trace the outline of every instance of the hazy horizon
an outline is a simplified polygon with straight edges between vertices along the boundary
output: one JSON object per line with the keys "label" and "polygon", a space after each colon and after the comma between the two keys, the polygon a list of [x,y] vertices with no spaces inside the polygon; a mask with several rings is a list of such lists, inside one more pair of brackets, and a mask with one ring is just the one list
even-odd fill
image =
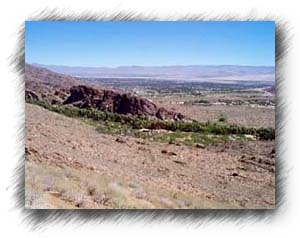
{"label": "hazy horizon", "polygon": [[228,64],[188,64],[168,65],[137,65],[139,64],[133,65],[118,65],[114,66],[96,65],[92,66],[78,65],[71,65],[51,64],[45,64],[37,62],[26,62],[25,60],[25,64],[29,64],[35,66],[58,66],[65,67],[84,68],[110,68],[112,69],[126,67],[191,67],[195,66],[206,67],[246,67],[260,68],[258,67],[264,68],[262,67],[269,68],[274,68],[275,70],[275,65],[256,65]]}
{"label": "hazy horizon", "polygon": [[213,66],[196,65],[166,66],[136,66],[106,67],[79,67],[56,65],[52,65],[32,64],[35,66],[44,68],[59,73],[73,76],[87,78],[85,77],[96,78],[137,78],[183,80],[193,80],[201,81],[205,80],[214,81],[224,81],[239,80],[248,81],[246,80],[255,81],[275,81],[275,68],[271,66],[237,66],[233,65]]}

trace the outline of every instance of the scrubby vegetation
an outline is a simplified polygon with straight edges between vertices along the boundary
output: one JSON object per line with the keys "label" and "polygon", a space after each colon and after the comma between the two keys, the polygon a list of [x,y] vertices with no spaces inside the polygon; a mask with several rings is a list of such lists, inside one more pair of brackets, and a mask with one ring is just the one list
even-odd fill
{"label": "scrubby vegetation", "polygon": [[227,118],[224,114],[220,114],[218,121],[221,122],[227,122]]}
{"label": "scrubby vegetation", "polygon": [[140,129],[159,130],[165,130],[175,132],[187,132],[218,135],[252,135],[261,140],[275,140],[275,130],[272,128],[262,128],[248,127],[237,125],[232,125],[225,123],[226,119],[220,118],[219,123],[214,123],[208,122],[204,123],[196,121],[171,121],[152,119],[134,116],[118,114],[90,109],[84,109],[68,106],[51,105],[43,101],[31,100],[29,102],[40,106],[51,111],[63,114],[69,117],[76,117],[84,119],[90,119],[94,121],[101,121],[105,122],[104,126],[98,128],[99,131],[109,131],[113,130],[117,131],[121,134],[130,132],[130,134],[138,133],[135,131]]}

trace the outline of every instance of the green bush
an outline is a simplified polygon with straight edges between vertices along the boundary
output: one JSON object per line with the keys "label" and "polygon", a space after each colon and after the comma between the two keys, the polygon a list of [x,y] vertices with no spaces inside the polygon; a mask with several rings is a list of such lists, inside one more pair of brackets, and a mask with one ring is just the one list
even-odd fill
{"label": "green bush", "polygon": [[[101,121],[114,122],[129,126],[134,129],[143,129],[143,128],[152,130],[163,129],[170,131],[191,132],[208,134],[223,135],[240,135],[247,134],[257,136],[261,140],[275,140],[275,130],[272,128],[262,128],[246,127],[238,125],[230,125],[223,123],[213,123],[209,122],[203,123],[196,121],[189,122],[185,121],[169,121],[154,119],[150,119],[143,117],[125,115],[91,109],[83,109],[75,107],[66,106],[52,105],[42,101],[31,100],[32,101],[27,101],[40,106],[48,110],[59,113],[65,115],[69,117],[81,117],[90,119],[96,121]],[[110,130],[109,123],[107,125]]]}
{"label": "green bush", "polygon": [[219,118],[218,119],[219,122],[227,122],[227,118],[224,114],[220,114]]}

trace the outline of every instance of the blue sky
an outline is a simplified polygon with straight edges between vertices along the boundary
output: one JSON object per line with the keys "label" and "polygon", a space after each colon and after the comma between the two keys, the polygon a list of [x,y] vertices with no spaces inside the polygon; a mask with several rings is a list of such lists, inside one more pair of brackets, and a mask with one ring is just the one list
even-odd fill
{"label": "blue sky", "polygon": [[25,62],[32,63],[77,66],[105,66],[114,67],[128,65],[153,66],[178,65],[238,65],[275,66],[275,22],[157,22],[104,22],[32,21],[27,21],[25,28]]}

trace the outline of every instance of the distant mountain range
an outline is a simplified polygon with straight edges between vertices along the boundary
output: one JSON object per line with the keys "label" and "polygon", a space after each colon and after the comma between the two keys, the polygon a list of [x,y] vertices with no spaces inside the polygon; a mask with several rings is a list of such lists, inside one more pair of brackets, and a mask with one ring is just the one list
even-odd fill
{"label": "distant mountain range", "polygon": [[244,80],[267,81],[275,81],[275,67],[267,66],[238,66],[232,65],[210,66],[195,65],[181,66],[124,66],[112,68],[113,67],[78,67],[70,66],[50,65],[32,64],[36,66],[45,68],[58,73],[79,77],[100,78],[144,78],[174,80],[188,80],[211,81],[235,81],[239,80],[244,81]]}

